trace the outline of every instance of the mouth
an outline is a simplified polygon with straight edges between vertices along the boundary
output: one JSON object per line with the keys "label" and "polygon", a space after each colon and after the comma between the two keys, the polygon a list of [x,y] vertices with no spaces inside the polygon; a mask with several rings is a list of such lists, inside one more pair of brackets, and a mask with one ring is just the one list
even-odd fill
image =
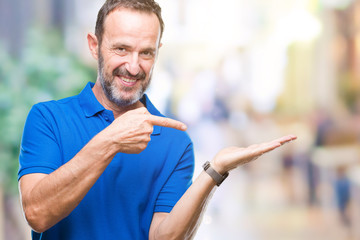
{"label": "mouth", "polygon": [[118,67],[113,71],[113,75],[118,81],[122,86],[131,88],[132,87],[136,86],[138,82],[140,83],[144,80],[145,80],[146,75],[145,72],[141,71],[138,74],[134,75],[130,74],[125,67]]}
{"label": "mouth", "polygon": [[120,82],[124,85],[128,87],[132,87],[132,86],[136,85],[136,84],[138,80],[139,79],[135,79],[122,76],[115,76],[120,79]]}

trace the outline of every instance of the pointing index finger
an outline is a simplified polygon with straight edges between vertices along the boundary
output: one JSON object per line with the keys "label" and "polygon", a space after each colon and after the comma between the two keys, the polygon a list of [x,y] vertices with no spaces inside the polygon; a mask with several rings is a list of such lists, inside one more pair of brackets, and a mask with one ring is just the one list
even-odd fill
{"label": "pointing index finger", "polygon": [[187,128],[187,126],[183,123],[179,121],[172,119],[169,118],[152,115],[149,117],[150,122],[154,125],[166,127],[177,129],[183,131],[185,131]]}

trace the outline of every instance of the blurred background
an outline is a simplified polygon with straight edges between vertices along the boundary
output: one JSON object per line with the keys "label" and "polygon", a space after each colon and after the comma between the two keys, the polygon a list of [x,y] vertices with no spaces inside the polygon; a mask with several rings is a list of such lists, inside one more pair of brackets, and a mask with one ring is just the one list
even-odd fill
{"label": "blurred background", "polygon": [[[360,239],[360,163],[359,159],[360,115],[360,0],[159,0],[166,25],[159,57],[148,94],[154,103],[164,114],[188,123],[188,132],[194,141],[196,158],[195,178],[200,171],[203,162],[212,158],[220,148],[233,145],[244,146],[270,140],[289,133],[297,134],[298,140],[264,156],[254,162],[232,171],[229,177],[215,193],[206,211],[196,239],[201,240],[227,239],[266,240],[351,240]],[[36,102],[62,98],[76,94],[90,81],[95,81],[97,64],[91,57],[87,49],[86,34],[93,31],[97,13],[104,1],[98,0],[0,0],[0,240],[30,240],[30,231],[24,220],[20,209],[17,185],[18,153],[24,123],[31,106]]]}

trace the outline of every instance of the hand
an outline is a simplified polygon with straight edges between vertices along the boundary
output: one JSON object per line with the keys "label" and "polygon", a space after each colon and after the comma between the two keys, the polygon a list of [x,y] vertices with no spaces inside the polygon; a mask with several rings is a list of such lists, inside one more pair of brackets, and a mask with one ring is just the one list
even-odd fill
{"label": "hand", "polygon": [[239,166],[247,163],[252,161],[256,159],[262,155],[279,147],[291,141],[296,139],[297,137],[293,135],[287,135],[272,141],[259,144],[255,144],[250,146],[246,148],[232,147],[226,148],[222,150],[217,154],[213,160],[212,164],[214,169],[218,171],[219,173],[223,174]]}
{"label": "hand", "polygon": [[142,107],[137,109],[128,111],[113,121],[111,125],[104,130],[106,137],[112,139],[114,144],[116,147],[116,152],[131,153],[139,153],[144,150],[147,146],[150,140],[150,135],[152,134],[154,125],[173,128],[184,131],[186,129],[186,125],[183,123],[172,119],[156,116],[150,114],[145,107]]}

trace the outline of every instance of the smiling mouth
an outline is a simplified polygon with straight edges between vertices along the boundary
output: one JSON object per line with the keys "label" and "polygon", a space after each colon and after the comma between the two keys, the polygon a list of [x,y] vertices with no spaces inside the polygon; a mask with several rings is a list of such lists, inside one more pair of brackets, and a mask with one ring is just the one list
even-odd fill
{"label": "smiling mouth", "polygon": [[140,79],[129,78],[122,76],[117,76],[119,79],[122,85],[126,86],[127,87],[131,87],[135,86],[137,82]]}
{"label": "smiling mouth", "polygon": [[131,79],[123,77],[119,77],[122,78],[120,79],[127,83],[134,83],[138,80],[136,79]]}
{"label": "smiling mouth", "polygon": [[135,75],[133,75],[129,72],[128,72],[126,68],[122,67],[117,67],[113,72],[113,76],[117,78],[121,85],[125,86],[126,87],[133,87],[137,85],[137,82],[141,82],[146,79],[146,75],[145,72],[141,71]]}

